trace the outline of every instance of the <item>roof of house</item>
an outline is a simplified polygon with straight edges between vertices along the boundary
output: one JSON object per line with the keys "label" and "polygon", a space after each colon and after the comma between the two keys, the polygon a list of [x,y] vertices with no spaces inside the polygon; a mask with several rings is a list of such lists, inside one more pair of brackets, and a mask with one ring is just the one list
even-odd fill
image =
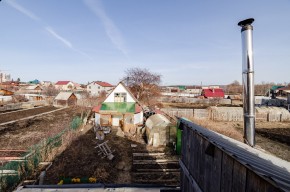
{"label": "roof of house", "polygon": [[39,87],[40,89],[40,86],[36,85],[33,85],[25,87],[25,90],[34,90]]}
{"label": "roof of house", "polygon": [[0,95],[7,96],[15,94],[13,93],[15,92],[10,91],[6,89],[0,89]]}
{"label": "roof of house", "polygon": [[107,98],[106,97],[105,102],[108,97],[109,97],[119,85],[122,85],[124,88],[130,95],[136,103],[140,104],[140,103],[132,93],[129,89],[129,88],[125,86],[122,82],[119,82],[117,86],[115,86],[115,88],[111,90],[111,91],[107,96]]}
{"label": "roof of house", "polygon": [[276,89],[278,90],[283,90],[281,91],[290,90],[290,87],[284,87],[286,86]]}
{"label": "roof of house", "polygon": [[94,84],[97,84],[103,87],[112,87],[114,86],[106,82],[98,81],[94,81]]}
{"label": "roof of house", "polygon": [[68,100],[71,95],[74,94],[76,96],[74,93],[70,92],[60,92],[55,98],[55,100]]}
{"label": "roof of house", "polygon": [[54,85],[66,85],[70,82],[72,81],[59,81]]}
{"label": "roof of house", "polygon": [[275,85],[271,87],[271,90],[274,91],[278,89],[281,90],[279,89],[286,87],[284,86]]}
{"label": "roof of house", "polygon": [[203,96],[208,97],[224,97],[224,93],[223,89],[219,88],[212,89],[211,87],[210,89],[208,88],[204,89],[203,90]]}
{"label": "roof of house", "polygon": [[36,79],[31,81],[27,82],[30,84],[39,84],[40,82],[40,81]]}

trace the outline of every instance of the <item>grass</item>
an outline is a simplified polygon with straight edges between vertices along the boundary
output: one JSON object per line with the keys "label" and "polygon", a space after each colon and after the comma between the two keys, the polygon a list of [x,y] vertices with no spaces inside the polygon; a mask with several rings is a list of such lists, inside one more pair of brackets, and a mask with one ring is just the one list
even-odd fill
{"label": "grass", "polygon": [[[239,141],[243,143],[243,122],[217,122],[209,120],[202,120],[191,118],[190,120],[203,127],[219,133]],[[277,141],[274,141],[268,138],[256,134],[256,144],[255,148],[262,151],[273,155],[290,162],[290,146]],[[278,128],[286,128],[284,129],[290,128],[290,123],[288,122],[256,122],[256,128],[262,129],[265,128],[269,128],[273,129]]]}

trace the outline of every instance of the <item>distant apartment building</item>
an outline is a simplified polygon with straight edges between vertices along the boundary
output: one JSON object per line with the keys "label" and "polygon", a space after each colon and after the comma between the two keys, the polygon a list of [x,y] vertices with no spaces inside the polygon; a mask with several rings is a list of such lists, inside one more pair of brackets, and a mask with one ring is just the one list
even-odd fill
{"label": "distant apartment building", "polygon": [[90,95],[94,96],[98,96],[101,94],[99,93],[105,92],[107,93],[114,88],[114,86],[106,82],[98,81],[94,81],[90,83],[87,86],[87,92],[91,94]]}
{"label": "distant apartment building", "polygon": [[9,74],[5,74],[7,73],[0,72],[0,83],[4,82],[11,81],[11,75]]}

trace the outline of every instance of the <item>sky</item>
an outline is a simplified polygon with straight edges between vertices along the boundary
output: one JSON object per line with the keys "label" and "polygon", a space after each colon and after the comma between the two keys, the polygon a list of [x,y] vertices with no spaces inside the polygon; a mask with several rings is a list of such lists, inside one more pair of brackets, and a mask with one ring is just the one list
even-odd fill
{"label": "sky", "polygon": [[53,0],[40,1],[36,0],[1,0],[0,5],[0,70],[11,75],[14,80],[28,81],[36,79],[43,81],[51,81],[68,80],[85,84],[89,82],[98,80],[116,84],[125,76],[125,71],[131,68],[145,68],[152,72],[162,75],[162,85],[223,85],[231,83],[235,80],[242,81],[242,59],[241,36],[240,27],[236,24],[243,19],[254,18],[253,42],[254,56],[255,83],[269,82],[280,83],[290,83],[290,0],[251,0],[239,1],[221,0],[217,1],[185,0]]}

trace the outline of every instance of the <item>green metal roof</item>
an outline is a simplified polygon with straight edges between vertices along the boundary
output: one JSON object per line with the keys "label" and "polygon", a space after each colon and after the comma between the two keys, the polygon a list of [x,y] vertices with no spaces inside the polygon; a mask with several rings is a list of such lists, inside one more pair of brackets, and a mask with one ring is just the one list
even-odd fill
{"label": "green metal roof", "polygon": [[186,88],[186,86],[179,86],[177,87],[181,90],[185,90]]}
{"label": "green metal roof", "polygon": [[101,109],[99,110],[104,111],[114,111],[124,113],[135,113],[135,103],[133,102],[105,102],[107,103],[102,103]]}
{"label": "green metal roof", "polygon": [[276,90],[280,88],[281,88],[286,86],[281,86],[275,85],[273,86],[272,86],[271,90],[275,91]]}

